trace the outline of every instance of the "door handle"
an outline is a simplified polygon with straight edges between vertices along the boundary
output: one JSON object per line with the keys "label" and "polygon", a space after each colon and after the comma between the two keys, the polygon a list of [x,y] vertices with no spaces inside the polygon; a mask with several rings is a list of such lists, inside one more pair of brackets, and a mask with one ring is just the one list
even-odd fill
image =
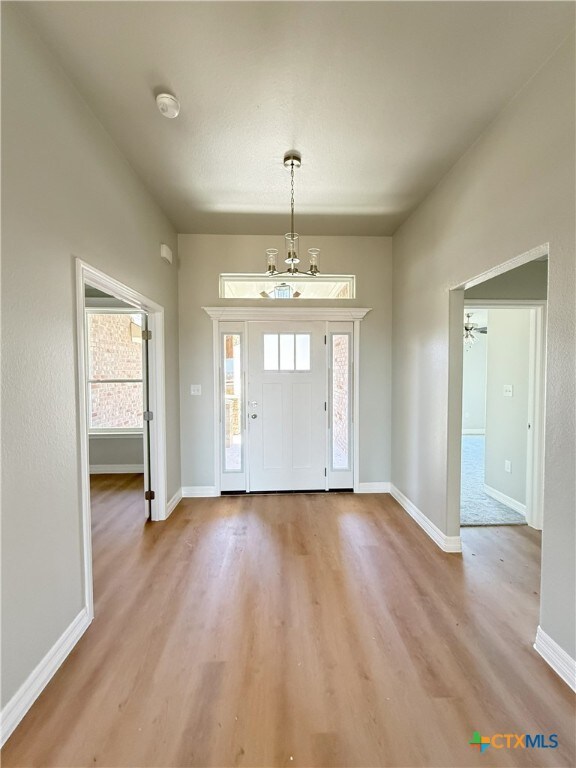
{"label": "door handle", "polygon": [[255,419],[257,418],[257,414],[253,413],[254,414],[251,414],[250,418]]}

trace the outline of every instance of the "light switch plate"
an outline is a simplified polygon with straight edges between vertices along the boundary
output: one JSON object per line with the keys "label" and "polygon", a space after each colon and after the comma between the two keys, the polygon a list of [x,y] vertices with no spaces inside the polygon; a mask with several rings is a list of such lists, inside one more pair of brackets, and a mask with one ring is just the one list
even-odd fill
{"label": "light switch plate", "polygon": [[513,397],[513,385],[509,384],[507,384],[503,386],[503,395],[507,397]]}
{"label": "light switch plate", "polygon": [[511,461],[509,460],[505,460],[504,465],[505,472],[510,473],[511,473]]}
{"label": "light switch plate", "polygon": [[194,384],[190,385],[190,394],[193,396],[200,396],[201,394],[201,385],[199,384]]}

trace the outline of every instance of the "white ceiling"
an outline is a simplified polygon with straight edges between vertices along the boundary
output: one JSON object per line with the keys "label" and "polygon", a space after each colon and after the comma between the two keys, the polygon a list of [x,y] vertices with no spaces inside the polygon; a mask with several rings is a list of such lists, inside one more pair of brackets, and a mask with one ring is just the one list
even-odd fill
{"label": "white ceiling", "polygon": [[[568,34],[575,23],[573,2],[456,2],[31,2],[18,5],[58,59],[149,190],[181,233],[279,234],[289,230],[289,176],[281,161],[286,149],[301,150],[304,162],[296,177],[296,229],[303,234],[391,235]],[[162,89],[173,92],[182,102],[181,117],[169,121],[158,113],[153,96]]]}

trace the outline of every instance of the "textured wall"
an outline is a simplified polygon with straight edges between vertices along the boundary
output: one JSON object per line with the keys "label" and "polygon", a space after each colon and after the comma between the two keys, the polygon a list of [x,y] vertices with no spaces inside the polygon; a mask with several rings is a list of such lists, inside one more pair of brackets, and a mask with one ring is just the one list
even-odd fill
{"label": "textured wall", "polygon": [[3,427],[2,456],[2,704],[6,703],[79,613],[84,604],[81,529],[78,390],[76,364],[75,257],[79,257],[166,307],[166,351],[168,496],[179,487],[179,440],[177,270],[159,258],[159,244],[164,241],[176,250],[176,234],[93,115],[40,42],[21,19],[17,4],[2,4],[2,98],[11,108],[2,110],[2,400]]}
{"label": "textured wall", "polygon": [[462,364],[448,353],[450,313],[450,290],[543,243],[549,243],[547,363],[545,440],[546,464],[542,569],[541,625],[573,658],[576,654],[575,596],[575,404],[576,400],[575,339],[575,105],[574,40],[572,36],[513,100],[394,237],[393,481],[437,526],[450,535],[458,532],[458,509],[448,509],[448,474],[457,470],[449,462],[448,446],[450,365]]}

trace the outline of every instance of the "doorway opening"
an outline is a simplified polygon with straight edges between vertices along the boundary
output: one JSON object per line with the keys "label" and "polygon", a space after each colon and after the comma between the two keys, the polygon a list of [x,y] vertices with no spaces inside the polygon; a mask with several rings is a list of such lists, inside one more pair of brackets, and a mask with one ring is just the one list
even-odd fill
{"label": "doorway opening", "polygon": [[124,484],[133,490],[141,487],[141,506],[133,510],[142,523],[166,519],[166,485],[163,308],[148,298],[77,259],[76,280],[77,311],[78,385],[83,525],[83,549],[86,601],[90,615],[93,619],[91,480],[97,488],[100,500],[108,479],[111,493],[121,492]]}
{"label": "doorway opening", "polygon": [[[86,390],[90,475],[131,474],[141,475],[145,491],[150,491],[150,467],[144,456],[149,457],[150,437],[149,422],[144,420],[144,414],[148,411],[147,396],[148,383],[147,346],[148,315],[86,283],[85,288],[85,307],[86,367],[87,371]],[[146,517],[150,520],[150,492],[145,500]]]}
{"label": "doorway opening", "polygon": [[[544,441],[545,341],[548,270],[548,245],[543,245],[452,290],[450,297],[450,414],[448,456],[448,510],[450,527],[525,523],[537,529],[543,525]],[[473,340],[468,339],[465,326],[472,327]]]}
{"label": "doorway opening", "polygon": [[[515,525],[530,523],[534,527],[541,527],[539,505],[531,492],[535,457],[534,432],[538,417],[536,410],[540,407],[537,397],[543,374],[536,361],[544,361],[540,351],[542,340],[539,330],[543,323],[545,303],[530,305],[527,300],[513,303],[495,299],[484,304],[480,300],[468,299],[465,290],[464,327],[462,432],[462,463],[460,512],[462,526]],[[540,294],[545,293],[546,269],[537,269],[534,276],[540,281]],[[479,289],[486,295],[493,294],[495,287]]]}

